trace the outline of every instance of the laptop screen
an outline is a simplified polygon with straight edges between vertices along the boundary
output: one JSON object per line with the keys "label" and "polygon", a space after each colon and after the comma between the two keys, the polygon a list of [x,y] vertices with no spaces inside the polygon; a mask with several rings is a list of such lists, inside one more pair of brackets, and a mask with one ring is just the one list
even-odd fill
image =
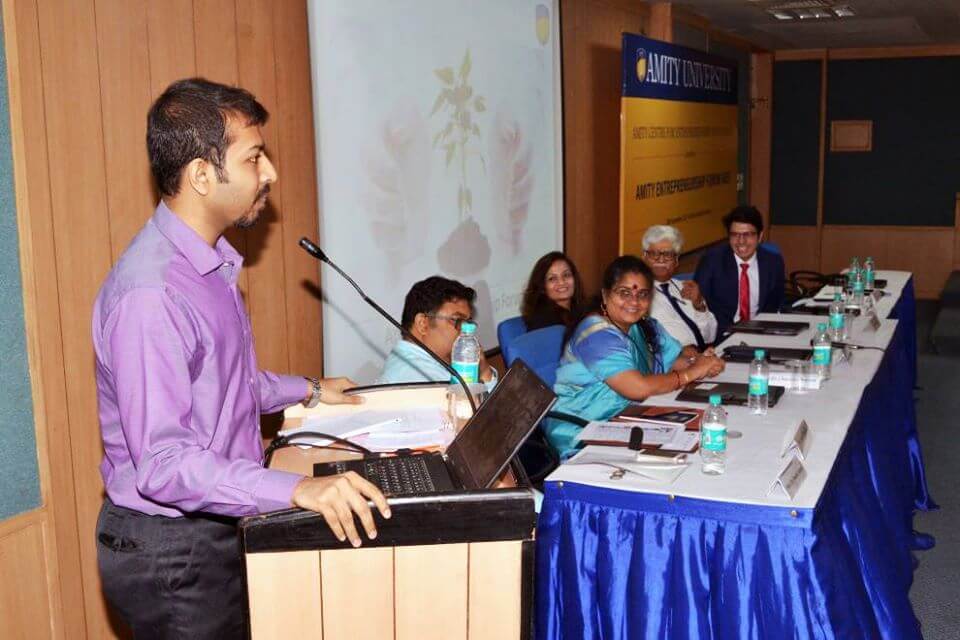
{"label": "laptop screen", "polygon": [[446,451],[448,463],[466,490],[488,488],[499,476],[523,443],[556,400],[555,394],[522,360],[517,359],[498,383],[491,394],[459,433]]}

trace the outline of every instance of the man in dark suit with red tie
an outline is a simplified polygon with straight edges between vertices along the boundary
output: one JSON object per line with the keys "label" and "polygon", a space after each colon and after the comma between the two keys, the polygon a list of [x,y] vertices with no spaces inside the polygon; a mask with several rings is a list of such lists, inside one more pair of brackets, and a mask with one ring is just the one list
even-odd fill
{"label": "man in dark suit with red tie", "polygon": [[735,322],[752,319],[760,312],[777,312],[783,303],[785,274],[784,260],[780,254],[762,246],[763,234],[763,218],[754,206],[737,206],[722,219],[727,231],[729,242],[708,251],[701,259],[697,267],[694,278],[718,322],[718,335]]}

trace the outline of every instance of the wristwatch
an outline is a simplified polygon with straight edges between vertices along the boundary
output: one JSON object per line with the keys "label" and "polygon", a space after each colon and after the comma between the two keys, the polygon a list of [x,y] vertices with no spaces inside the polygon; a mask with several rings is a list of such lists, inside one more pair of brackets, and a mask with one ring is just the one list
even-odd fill
{"label": "wristwatch", "polygon": [[308,408],[314,408],[319,404],[322,394],[322,388],[319,379],[306,377],[306,379],[310,385],[311,393],[310,397],[303,402],[304,406]]}

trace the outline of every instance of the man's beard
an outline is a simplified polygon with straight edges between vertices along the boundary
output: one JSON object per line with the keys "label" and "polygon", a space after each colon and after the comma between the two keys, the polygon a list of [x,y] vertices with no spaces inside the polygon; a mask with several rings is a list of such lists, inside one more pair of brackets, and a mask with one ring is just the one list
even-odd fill
{"label": "man's beard", "polygon": [[235,229],[247,229],[253,227],[259,219],[261,210],[266,206],[266,199],[270,189],[270,185],[266,185],[258,191],[253,205],[246,215],[234,222]]}

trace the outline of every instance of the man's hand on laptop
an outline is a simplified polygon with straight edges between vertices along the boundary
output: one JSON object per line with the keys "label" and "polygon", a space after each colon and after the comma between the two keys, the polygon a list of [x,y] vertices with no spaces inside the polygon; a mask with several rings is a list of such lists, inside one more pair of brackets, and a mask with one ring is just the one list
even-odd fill
{"label": "man's hand on laptop", "polygon": [[294,489],[292,503],[296,506],[321,514],[336,537],[341,541],[348,539],[354,547],[359,547],[362,541],[355,525],[354,514],[358,517],[369,539],[374,539],[377,533],[373,515],[367,503],[367,499],[371,500],[384,518],[391,518],[391,513],[385,497],[377,487],[354,472],[350,471],[341,475],[303,479]]}

